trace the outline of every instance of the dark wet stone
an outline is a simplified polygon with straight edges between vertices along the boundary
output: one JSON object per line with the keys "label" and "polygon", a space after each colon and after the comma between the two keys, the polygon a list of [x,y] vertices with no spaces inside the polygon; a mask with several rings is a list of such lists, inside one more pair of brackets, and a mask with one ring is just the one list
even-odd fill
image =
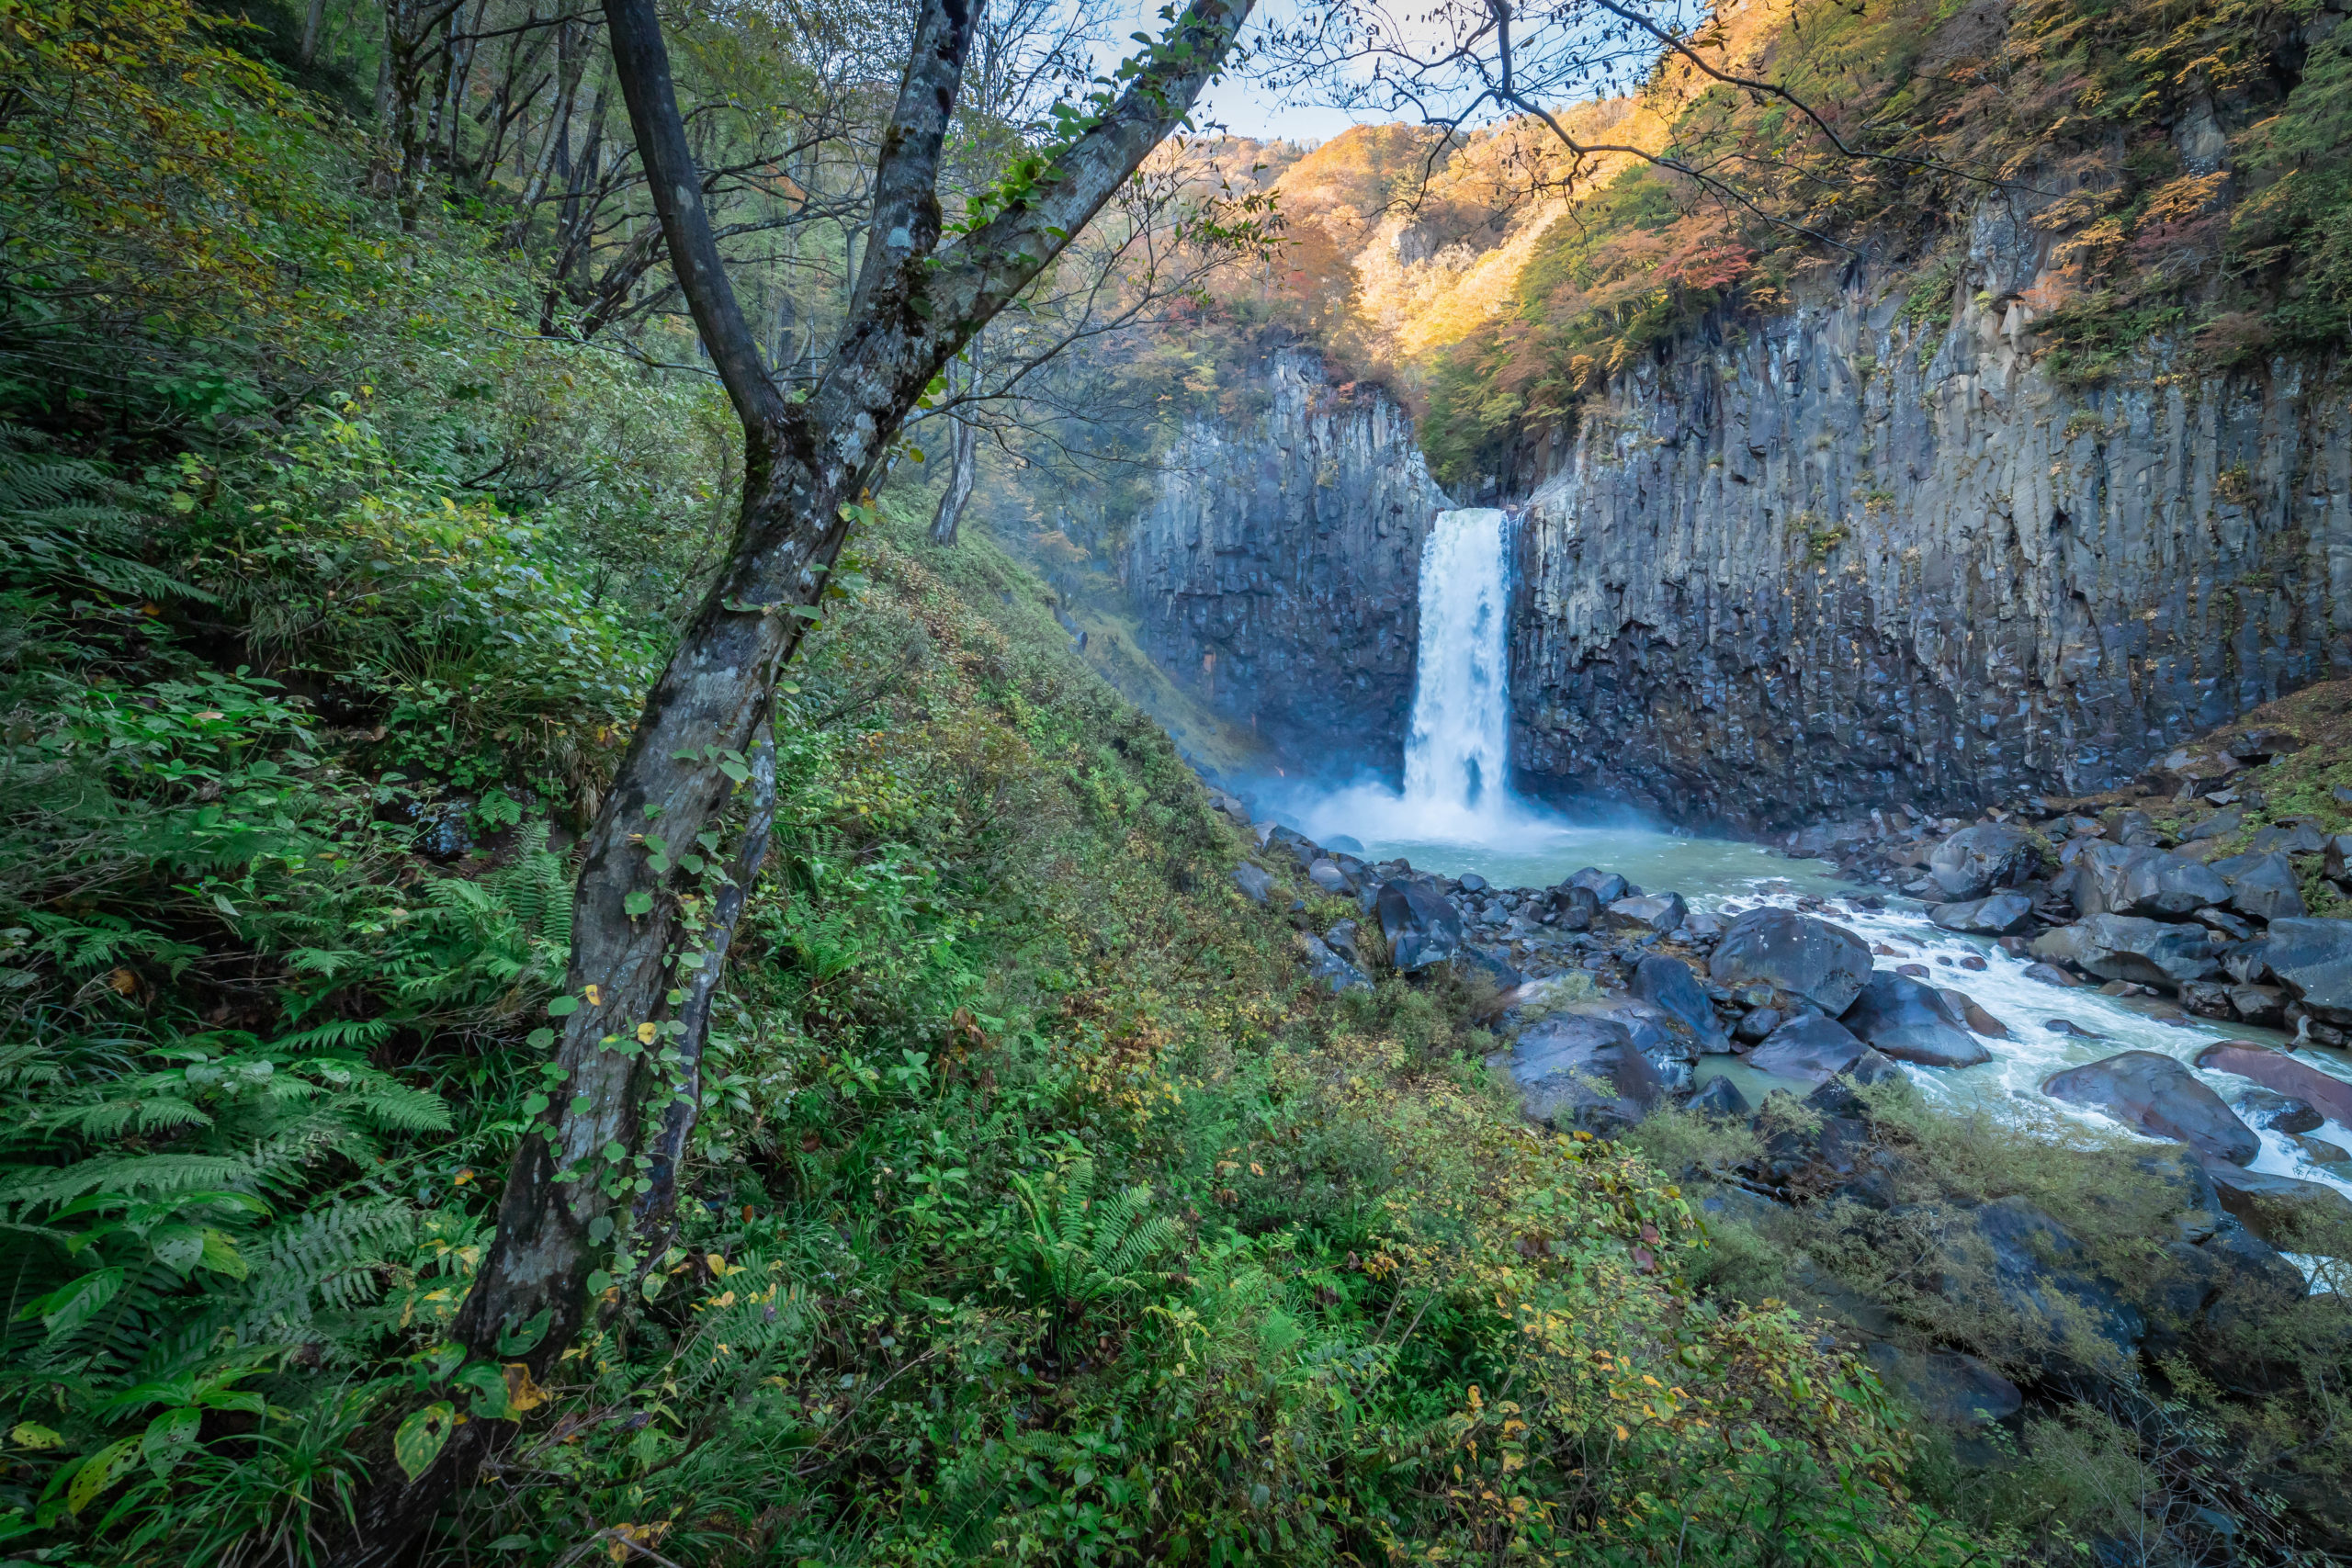
{"label": "dark wet stone", "polygon": [[1854,1004],[1840,1015],[1839,1023],[1861,1040],[1891,1059],[1951,1069],[1977,1065],[1991,1060],[1991,1052],[1969,1032],[1962,1021],[1935,988],[1896,973],[1875,971]]}
{"label": "dark wet stone", "polygon": [[2148,1134],[2187,1144],[2211,1162],[2244,1166],[2260,1153],[2260,1141],[2218,1096],[2176,1058],[2149,1051],[2129,1051],[2057,1074],[2043,1082],[2043,1091],[2056,1099],[2099,1109],[2124,1124]]}
{"label": "dark wet stone", "polygon": [[1728,1052],[1731,1043],[1701,982],[1687,964],[1675,958],[1654,954],[1644,957],[1636,965],[1630,987],[1632,995],[1678,1018],[1688,1026],[1701,1051],[1713,1053]]}
{"label": "dark wet stone", "polygon": [[1380,887],[1374,906],[1390,949],[1392,965],[1400,972],[1410,973],[1452,957],[1463,944],[1463,931],[1459,917],[1449,902],[1416,884],[1394,879]]}
{"label": "dark wet stone", "polygon": [[1834,1016],[1850,1006],[1872,967],[1868,947],[1858,936],[1843,928],[1782,909],[1765,907],[1740,916],[1724,933],[1710,960],[1711,979],[1729,987],[1756,981],[1804,999]]}

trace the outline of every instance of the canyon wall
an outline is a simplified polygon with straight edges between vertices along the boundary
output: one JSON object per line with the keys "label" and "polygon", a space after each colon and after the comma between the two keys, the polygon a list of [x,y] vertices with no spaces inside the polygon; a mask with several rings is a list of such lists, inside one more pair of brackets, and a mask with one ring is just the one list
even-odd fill
{"label": "canyon wall", "polygon": [[1450,504],[1426,471],[1408,413],[1377,388],[1329,386],[1321,357],[1308,347],[1271,347],[1250,369],[1252,408],[1238,417],[1193,421],[1176,445],[1153,502],[1129,529],[1121,560],[1125,588],[1146,651],[1197,696],[1293,758],[1326,764],[1396,767],[1410,708],[1418,629],[1417,581],[1419,552],[1434,513]]}
{"label": "canyon wall", "polygon": [[1856,286],[1787,314],[1724,327],[1623,377],[1584,416],[1558,467],[1520,509],[1513,643],[1514,759],[1525,784],[1549,795],[1622,799],[1691,825],[1768,830],[1894,801],[1948,810],[2034,791],[2087,792],[2125,782],[2163,746],[2319,677],[2352,672],[2352,416],[2343,384],[2305,365],[2210,374],[2185,351],[2165,369],[2093,389],[2063,387],[2034,365],[2030,331],[2047,239],[1993,209],[1976,220],[1948,326],[1905,323],[1904,289]]}

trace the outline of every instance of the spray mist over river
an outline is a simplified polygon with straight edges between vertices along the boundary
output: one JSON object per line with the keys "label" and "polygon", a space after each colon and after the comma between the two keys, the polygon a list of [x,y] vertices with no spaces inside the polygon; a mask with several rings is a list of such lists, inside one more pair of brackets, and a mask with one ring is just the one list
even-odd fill
{"label": "spray mist over river", "polygon": [[[1992,1062],[1948,1070],[1906,1064],[1903,1069],[1928,1100],[1955,1110],[1996,1111],[2027,1100],[2090,1123],[2107,1122],[2098,1112],[2049,1100],[2040,1087],[2052,1073],[2132,1049],[2157,1052],[2189,1063],[2208,1043],[2254,1034],[2284,1045],[2284,1037],[2235,1025],[2225,1028],[2146,1001],[2056,987],[2028,976],[2029,964],[1987,939],[1951,933],[1930,923],[1921,904],[1889,897],[1878,910],[1850,902],[1857,890],[1824,862],[1789,859],[1756,844],[1678,835],[1625,812],[1598,811],[1577,819],[1521,798],[1511,788],[1509,763],[1508,609],[1509,514],[1479,507],[1439,513],[1422,552],[1416,688],[1400,789],[1372,782],[1324,789],[1295,780],[1263,782],[1260,807],[1319,842],[1374,861],[1408,859],[1416,870],[1456,877],[1474,873],[1499,888],[1552,886],[1586,865],[1615,873],[1651,892],[1679,891],[1692,908],[1728,919],[1764,903],[1792,905],[1801,896],[1838,900],[1817,912],[1872,943],[1878,966],[1925,965],[1931,984],[1961,989],[2007,1029],[2007,1039],[1984,1036]],[[2252,1168],[2326,1183],[2352,1196],[2352,1184],[2313,1164],[2286,1134],[2258,1129],[2263,1147]],[[1702,1057],[1697,1077],[1729,1076],[1751,1100],[1790,1083],[1760,1075],[1727,1056]],[[2248,1086],[2230,1074],[2199,1073],[2223,1099],[2234,1100]],[[2304,1050],[2296,1058],[2336,1077],[2352,1076],[2332,1055]],[[2331,1121],[2315,1136],[2352,1148],[2352,1128]],[[2061,1021],[2092,1038],[2050,1027]]]}

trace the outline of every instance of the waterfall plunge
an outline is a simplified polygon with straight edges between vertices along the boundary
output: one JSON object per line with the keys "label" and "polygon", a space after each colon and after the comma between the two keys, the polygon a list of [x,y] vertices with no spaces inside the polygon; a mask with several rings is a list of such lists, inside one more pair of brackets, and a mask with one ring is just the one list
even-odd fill
{"label": "waterfall plunge", "polygon": [[1493,508],[1473,508],[1439,513],[1424,545],[1419,571],[1419,627],[1414,705],[1405,750],[1404,805],[1434,822],[1498,818],[1510,810],[1508,650],[1508,602],[1505,577],[1505,513]]}

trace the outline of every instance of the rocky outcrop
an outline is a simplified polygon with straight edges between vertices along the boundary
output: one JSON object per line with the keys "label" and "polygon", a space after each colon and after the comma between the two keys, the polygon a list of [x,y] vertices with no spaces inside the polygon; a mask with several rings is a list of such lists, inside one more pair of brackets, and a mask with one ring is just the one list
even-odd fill
{"label": "rocky outcrop", "polygon": [[1687,823],[1770,830],[1891,801],[1943,812],[2030,793],[2110,788],[2175,741],[2352,663],[2352,410],[2342,384],[2285,362],[2254,374],[2145,375],[2091,389],[2060,385],[2034,359],[2034,299],[2049,298],[2045,237],[2018,219],[1989,212],[1976,222],[1945,328],[1918,324],[1903,281],[1865,277],[1832,297],[1764,321],[1722,324],[1627,372],[1583,412],[1572,443],[1523,509],[1513,649],[1514,761],[1550,793],[1627,800]]}
{"label": "rocky outcrop", "polygon": [[1240,416],[1194,421],[1175,445],[1154,502],[1131,525],[1122,560],[1126,594],[1148,654],[1211,706],[1294,755],[1319,761],[1366,761],[1392,769],[1399,758],[1414,686],[1419,553],[1434,513],[1451,504],[1428,475],[1408,412],[1374,386],[1331,387],[1320,356],[1304,346],[1272,348],[1243,379],[1255,409]]}

